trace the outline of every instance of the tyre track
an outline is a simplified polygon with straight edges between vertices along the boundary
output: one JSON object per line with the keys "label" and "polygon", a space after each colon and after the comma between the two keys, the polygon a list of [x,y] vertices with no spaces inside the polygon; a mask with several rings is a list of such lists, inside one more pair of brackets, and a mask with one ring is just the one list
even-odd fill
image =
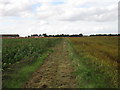
{"label": "tyre track", "polygon": [[46,59],[41,67],[34,73],[33,74],[31,78],[25,83],[24,88],[75,88],[77,85],[75,80],[75,76],[73,76],[72,72],[74,72],[74,68],[71,65],[71,60],[70,62],[68,55],[69,57],[69,53],[67,49],[67,43],[66,41],[62,41],[61,44],[57,45],[55,48],[54,52],[49,55],[47,59]]}

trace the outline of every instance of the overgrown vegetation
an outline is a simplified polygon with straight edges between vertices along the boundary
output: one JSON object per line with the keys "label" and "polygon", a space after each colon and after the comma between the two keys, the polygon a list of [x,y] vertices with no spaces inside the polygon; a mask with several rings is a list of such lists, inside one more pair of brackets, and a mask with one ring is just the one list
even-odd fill
{"label": "overgrown vegetation", "polygon": [[31,75],[43,62],[46,57],[53,51],[52,47],[53,47],[61,41],[63,39],[57,38],[33,38],[29,39],[3,39],[3,69],[3,88],[18,88],[22,87],[22,86]]}
{"label": "overgrown vegetation", "polygon": [[3,46],[2,51],[3,57],[2,55],[3,68],[4,68],[16,62],[19,62],[21,60],[25,60],[27,58],[31,58],[31,57],[35,59],[39,56],[43,55],[41,54],[43,53],[55,44],[58,39],[56,38],[50,38],[52,39],[48,38],[42,38],[38,39],[36,38],[24,39],[18,38],[20,39],[3,39]]}
{"label": "overgrown vegetation", "polygon": [[70,40],[72,48],[71,47],[72,52],[70,54],[71,58],[73,61],[75,68],[76,68],[75,75],[77,75],[77,78],[79,85],[80,88],[117,88],[118,86],[118,37],[83,37],[81,38],[70,38]]}

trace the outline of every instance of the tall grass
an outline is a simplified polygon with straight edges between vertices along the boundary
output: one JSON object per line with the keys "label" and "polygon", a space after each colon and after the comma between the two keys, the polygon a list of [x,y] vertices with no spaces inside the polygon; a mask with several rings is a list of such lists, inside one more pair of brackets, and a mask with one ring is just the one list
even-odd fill
{"label": "tall grass", "polygon": [[[73,48],[73,53],[74,51],[73,57],[77,57],[78,58],[73,61],[76,62],[76,72],[79,84],[80,87],[104,88],[114,88],[118,87],[118,37],[84,37],[82,38],[70,38],[71,44]],[[81,82],[82,81],[84,82]]]}

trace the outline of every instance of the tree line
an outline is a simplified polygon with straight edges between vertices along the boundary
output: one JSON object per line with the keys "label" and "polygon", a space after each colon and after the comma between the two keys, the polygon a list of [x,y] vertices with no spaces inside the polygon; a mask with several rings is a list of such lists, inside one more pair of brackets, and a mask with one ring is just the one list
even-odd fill
{"label": "tree line", "polygon": [[2,34],[2,37],[19,37],[19,34]]}
{"label": "tree line", "polygon": [[[46,33],[42,34],[33,34],[26,37],[82,37],[87,35],[79,34],[75,34],[71,35],[67,34],[62,34],[52,35],[48,35]],[[93,35],[88,35],[92,37],[93,36],[120,36],[120,34],[91,34]],[[19,34],[2,34],[2,37],[20,37]]]}
{"label": "tree line", "polygon": [[[83,37],[85,35],[81,34],[75,34],[71,35],[67,34],[62,34],[52,35],[48,35],[46,33],[42,34],[37,35],[39,34],[34,34],[30,36],[27,37]],[[91,34],[93,35],[88,35],[91,36],[120,36],[120,34]]]}
{"label": "tree line", "polygon": [[120,34],[96,34],[94,35],[89,35],[92,36],[120,36]]}
{"label": "tree line", "polygon": [[75,34],[71,35],[67,34],[62,34],[52,35],[48,35],[45,33],[46,34],[41,34],[37,35],[39,34],[34,34],[30,36],[27,37],[82,37],[84,35],[82,34]]}

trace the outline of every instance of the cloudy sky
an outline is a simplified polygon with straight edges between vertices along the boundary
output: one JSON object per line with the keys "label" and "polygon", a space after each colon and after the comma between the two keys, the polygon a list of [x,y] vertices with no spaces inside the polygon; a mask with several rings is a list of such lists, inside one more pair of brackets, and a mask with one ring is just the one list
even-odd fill
{"label": "cloudy sky", "polygon": [[62,34],[60,33],[69,34],[77,34],[82,33],[88,35],[86,34],[111,33],[118,33],[118,1],[120,0],[0,0],[0,34],[15,34],[17,33],[21,35],[21,36],[25,36],[33,34],[40,34],[44,33],[51,34]]}

